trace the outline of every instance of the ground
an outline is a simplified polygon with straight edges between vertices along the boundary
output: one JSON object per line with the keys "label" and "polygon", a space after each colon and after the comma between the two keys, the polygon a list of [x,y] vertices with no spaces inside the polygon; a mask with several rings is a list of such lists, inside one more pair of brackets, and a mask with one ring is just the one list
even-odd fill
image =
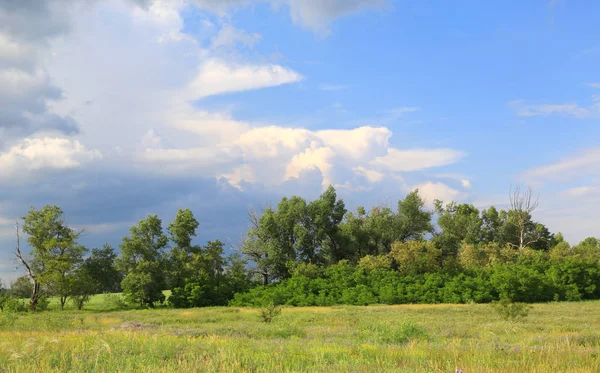
{"label": "ground", "polygon": [[3,315],[0,321],[0,372],[93,371],[194,372],[454,372],[457,367],[466,372],[600,372],[600,302],[534,304],[529,315],[522,321],[504,321],[490,305],[402,305],[398,306],[286,308],[270,325],[260,321],[257,309],[235,308],[169,309],[112,311],[101,296],[97,296],[85,311],[57,310],[19,316]]}

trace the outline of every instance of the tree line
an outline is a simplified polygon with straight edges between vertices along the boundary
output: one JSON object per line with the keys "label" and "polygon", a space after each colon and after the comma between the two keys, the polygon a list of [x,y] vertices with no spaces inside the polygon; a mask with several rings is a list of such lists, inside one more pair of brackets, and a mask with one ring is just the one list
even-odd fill
{"label": "tree line", "polygon": [[[487,302],[503,298],[518,301],[600,299],[600,241],[592,237],[571,248],[560,233],[555,234],[531,216],[538,204],[531,190],[522,191],[518,188],[510,192],[509,208],[500,211],[493,207],[481,210],[470,204],[434,202],[434,210],[428,210],[417,189],[398,201],[396,208],[379,206],[348,211],[331,186],[314,201],[307,201],[300,197],[282,198],[277,206],[249,212],[249,229],[236,251],[226,257],[223,243],[217,239],[200,246],[194,243],[199,224],[190,209],[180,209],[165,230],[159,216],[151,215],[139,221],[119,245],[119,254],[110,245],[90,250],[79,244],[81,233],[67,226],[62,209],[56,206],[46,206],[40,209],[31,208],[16,231],[17,241],[16,256],[27,274],[14,282],[9,291],[0,289],[0,297],[30,297],[29,308],[34,311],[47,303],[46,296],[57,296],[62,309],[69,299],[81,309],[92,294],[121,291],[130,304],[141,307],[152,307],[165,301],[173,307],[195,307],[233,304],[254,306],[270,302],[294,305],[312,305],[394,303]],[[25,256],[21,249],[21,229],[32,251]],[[171,294],[166,301],[163,290],[170,290]]]}

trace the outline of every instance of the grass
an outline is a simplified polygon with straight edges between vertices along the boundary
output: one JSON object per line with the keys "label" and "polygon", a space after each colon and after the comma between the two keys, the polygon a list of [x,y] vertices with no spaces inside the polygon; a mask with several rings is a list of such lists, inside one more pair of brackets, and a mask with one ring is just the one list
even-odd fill
{"label": "grass", "polygon": [[505,321],[488,305],[403,305],[399,306],[284,308],[281,315],[268,324],[260,321],[258,310],[241,308],[172,309],[104,311],[103,296],[96,296],[88,306],[89,310],[79,312],[72,310],[25,314],[4,324],[0,321],[0,372],[44,372],[85,371],[120,372],[133,371],[156,372],[312,372],[316,371],[345,372],[453,372],[457,366],[465,372],[600,372],[600,302],[556,303],[535,305],[526,319],[517,322]]}

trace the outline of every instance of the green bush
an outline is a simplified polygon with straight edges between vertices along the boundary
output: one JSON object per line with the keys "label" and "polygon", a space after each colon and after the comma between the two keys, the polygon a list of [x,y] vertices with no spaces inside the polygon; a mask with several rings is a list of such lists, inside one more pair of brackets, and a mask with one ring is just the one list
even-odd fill
{"label": "green bush", "polygon": [[259,310],[259,315],[261,320],[266,323],[271,323],[274,319],[280,315],[282,311],[281,306],[278,306],[271,302]]}
{"label": "green bush", "polygon": [[28,308],[25,301],[15,298],[11,297],[7,297],[9,298],[6,298],[3,305],[2,310],[5,313],[10,313],[25,312],[29,309]]}
{"label": "green bush", "polygon": [[521,319],[523,319],[528,316],[531,307],[527,304],[519,302],[513,302],[510,300],[505,298],[497,302],[493,302],[491,305],[498,313],[504,320],[511,321],[515,321]]}
{"label": "green bush", "polygon": [[123,298],[121,294],[105,294],[104,296],[102,309],[106,311],[111,310],[116,310],[125,309],[127,308],[127,304]]}
{"label": "green bush", "polygon": [[423,339],[427,339],[428,335],[426,329],[413,322],[408,322],[397,325],[381,325],[376,328],[381,342],[392,344],[404,344],[413,340]]}

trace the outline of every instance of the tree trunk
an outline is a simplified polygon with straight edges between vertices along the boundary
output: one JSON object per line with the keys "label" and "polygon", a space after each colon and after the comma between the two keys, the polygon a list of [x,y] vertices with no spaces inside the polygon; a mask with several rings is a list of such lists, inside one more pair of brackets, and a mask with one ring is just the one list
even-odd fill
{"label": "tree trunk", "polygon": [[37,306],[40,294],[40,285],[38,282],[34,282],[34,284],[32,294],[30,300],[30,307],[29,307],[32,312],[34,312],[37,310]]}

